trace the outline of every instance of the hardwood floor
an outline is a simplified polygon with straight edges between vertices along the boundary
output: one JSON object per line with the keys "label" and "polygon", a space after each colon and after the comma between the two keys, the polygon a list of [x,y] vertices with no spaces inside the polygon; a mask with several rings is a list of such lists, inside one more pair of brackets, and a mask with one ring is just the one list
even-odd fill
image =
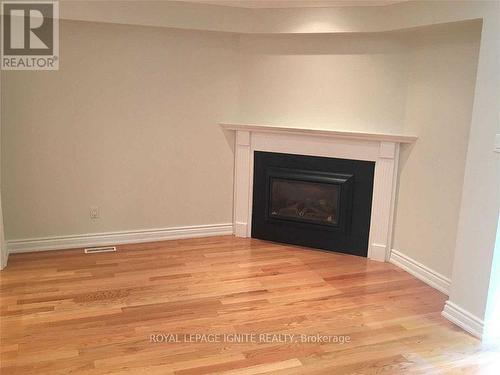
{"label": "hardwood floor", "polygon": [[[446,297],[395,266],[357,257],[255,240],[228,236],[119,246],[117,253],[86,255],[76,250],[11,255],[8,266],[1,274],[1,374],[214,374],[407,374],[500,373],[494,370],[499,355],[482,348],[478,341],[440,316]],[[303,342],[306,338],[313,341],[317,334],[325,335],[324,342]],[[181,342],[154,342],[174,338]],[[231,339],[243,342],[226,342]]]}

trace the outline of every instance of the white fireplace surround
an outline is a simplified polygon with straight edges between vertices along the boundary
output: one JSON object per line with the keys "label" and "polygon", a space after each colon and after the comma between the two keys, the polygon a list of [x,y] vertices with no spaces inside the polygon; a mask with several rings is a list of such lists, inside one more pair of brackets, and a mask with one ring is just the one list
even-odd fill
{"label": "white fireplace surround", "polygon": [[308,129],[293,127],[281,127],[265,125],[233,124],[221,123],[222,129],[236,131],[235,144],[235,160],[234,211],[233,222],[235,235],[241,237],[251,237],[252,208],[253,194],[253,157],[254,151],[262,151],[293,154],[370,161],[375,161],[374,184],[369,239],[368,258],[379,261],[387,261],[390,255],[396,185],[400,144],[414,142],[418,138],[414,136],[317,129]]}

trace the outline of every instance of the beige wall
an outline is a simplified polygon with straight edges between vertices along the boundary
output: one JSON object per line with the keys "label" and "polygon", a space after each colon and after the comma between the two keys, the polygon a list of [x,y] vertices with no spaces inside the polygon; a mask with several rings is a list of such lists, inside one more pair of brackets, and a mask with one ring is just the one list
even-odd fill
{"label": "beige wall", "polygon": [[407,79],[406,56],[399,40],[392,34],[340,34],[336,35],[311,35],[243,36],[241,42],[241,65],[240,118],[243,122],[266,123],[379,132],[402,132],[404,116]]}
{"label": "beige wall", "polygon": [[[495,246],[500,210],[500,154],[494,151],[494,136],[500,134],[499,109],[500,97],[500,45],[498,37],[500,33],[500,1],[488,1],[480,4],[484,11],[484,18],[481,39],[471,125],[466,162],[453,268],[453,276],[449,301],[479,318],[484,320],[488,296],[488,291],[497,280],[495,272],[499,271],[493,267],[493,260],[500,247]],[[494,298],[495,294],[491,293],[489,298]]]}
{"label": "beige wall", "polygon": [[[3,269],[7,264],[8,254],[8,250],[6,246],[4,235],[3,213],[2,209],[1,198],[1,173],[0,175],[0,269]],[[1,125],[2,113],[3,109],[0,101],[0,129],[1,129]],[[0,166],[1,164],[1,131],[0,132]],[[2,91],[2,80],[0,75],[0,94]]]}
{"label": "beige wall", "polygon": [[433,28],[429,31],[407,33],[402,36],[408,48],[408,89],[406,99],[405,132],[420,137],[414,145],[402,147],[399,169],[400,177],[395,223],[393,248],[447,277],[451,278],[468,140],[472,111],[481,26],[477,21],[460,25]]}
{"label": "beige wall", "polygon": [[[60,70],[52,72],[3,72],[2,103],[5,109],[2,124],[2,188],[6,237],[12,239],[205,224],[228,223],[232,222],[232,184],[233,168],[232,139],[217,126],[217,121],[236,110],[238,82],[237,71],[237,35],[227,34],[68,21],[61,22]],[[93,221],[89,216],[90,205],[99,205],[101,218]]]}

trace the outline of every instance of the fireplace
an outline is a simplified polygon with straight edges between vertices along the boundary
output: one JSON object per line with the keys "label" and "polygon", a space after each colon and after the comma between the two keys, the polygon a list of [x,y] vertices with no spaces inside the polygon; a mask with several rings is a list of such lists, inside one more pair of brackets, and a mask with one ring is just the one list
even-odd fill
{"label": "fireplace", "polygon": [[254,157],[253,211],[252,216],[252,237],[268,240],[312,247],[363,256],[367,256],[373,186],[374,162],[255,151]]}
{"label": "fireplace", "polygon": [[[416,136],[323,129],[303,128],[297,127],[231,123],[221,125],[224,131],[235,131],[235,156],[233,229],[236,236],[262,238],[366,256],[372,260],[387,261],[390,254],[399,153],[401,144],[411,144],[417,140]],[[313,173],[320,172],[331,174],[352,175],[352,179],[345,187],[351,184],[350,211],[344,214],[342,202],[347,195],[341,189],[337,208],[338,218],[332,218],[332,225],[317,224],[317,220],[329,223],[328,216],[317,215],[312,222],[289,220],[300,214],[283,211],[275,214],[269,211],[270,184],[266,180],[266,170],[273,167]],[[322,160],[327,164],[315,163]]]}

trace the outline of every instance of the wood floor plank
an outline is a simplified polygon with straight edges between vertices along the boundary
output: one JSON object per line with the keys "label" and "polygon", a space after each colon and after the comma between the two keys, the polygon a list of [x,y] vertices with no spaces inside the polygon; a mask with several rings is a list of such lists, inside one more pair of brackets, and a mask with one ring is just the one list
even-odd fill
{"label": "wood floor plank", "polygon": [[[0,273],[0,374],[173,374],[177,375],[204,374],[480,374],[500,366],[500,354],[482,347],[480,342],[440,316],[446,297],[392,264],[376,262],[354,256],[256,240],[224,236],[117,246],[118,252],[87,255],[80,249],[11,255],[8,267]],[[165,342],[167,335],[177,338],[172,342]]]}

